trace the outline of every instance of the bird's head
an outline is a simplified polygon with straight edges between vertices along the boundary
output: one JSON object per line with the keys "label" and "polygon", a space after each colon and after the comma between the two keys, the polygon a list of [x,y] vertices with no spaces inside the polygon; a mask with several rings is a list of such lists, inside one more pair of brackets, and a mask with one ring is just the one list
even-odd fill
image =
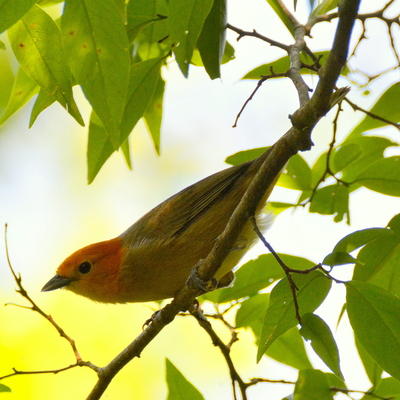
{"label": "bird's head", "polygon": [[104,302],[115,302],[115,294],[118,290],[118,282],[120,269],[122,258],[122,246],[120,237],[109,240],[89,245],[75,252],[62,262],[58,268],[55,275],[42,289],[42,291],[49,291],[61,288],[65,288],[75,293],[89,298],[95,301]]}

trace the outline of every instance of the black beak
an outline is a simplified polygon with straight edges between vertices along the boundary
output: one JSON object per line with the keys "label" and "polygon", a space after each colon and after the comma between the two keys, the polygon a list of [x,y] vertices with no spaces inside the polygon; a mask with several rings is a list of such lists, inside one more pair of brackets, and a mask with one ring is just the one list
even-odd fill
{"label": "black beak", "polygon": [[57,274],[50,280],[45,284],[41,291],[43,291],[42,292],[55,290],[66,286],[72,282],[72,280],[70,279]]}

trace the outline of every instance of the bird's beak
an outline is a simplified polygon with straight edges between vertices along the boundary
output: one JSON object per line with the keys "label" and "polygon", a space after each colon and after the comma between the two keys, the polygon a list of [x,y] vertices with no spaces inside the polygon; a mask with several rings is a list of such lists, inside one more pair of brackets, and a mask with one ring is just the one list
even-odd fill
{"label": "bird's beak", "polygon": [[66,278],[58,274],[56,274],[52,279],[47,282],[41,290],[42,292],[55,290],[64,287],[68,285],[72,282],[72,280],[68,278]]}

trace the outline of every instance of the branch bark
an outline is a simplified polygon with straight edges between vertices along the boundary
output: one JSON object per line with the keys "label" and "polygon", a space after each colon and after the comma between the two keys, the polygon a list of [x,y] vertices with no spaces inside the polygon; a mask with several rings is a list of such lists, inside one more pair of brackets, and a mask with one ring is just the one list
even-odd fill
{"label": "branch bark", "polygon": [[[273,146],[271,150],[231,218],[224,231],[217,240],[214,247],[206,259],[199,265],[197,273],[202,280],[209,281],[214,275],[231,250],[243,226],[254,213],[264,193],[273,182],[291,157],[299,151],[309,150],[312,146],[311,133],[318,121],[329,111],[332,94],[341,71],[346,62],[350,38],[355,18],[356,18],[360,0],[343,0],[339,13],[339,22],[331,52],[326,63],[320,74],[320,79],[314,94],[310,100],[303,101],[303,97],[299,94],[301,106],[291,117],[293,126]],[[158,334],[162,329],[174,319],[178,312],[189,309],[196,297],[201,294],[201,289],[194,289],[188,282],[185,286],[172,301],[171,303],[157,313],[151,322],[137,338],[105,367],[98,372],[99,380],[86,400],[96,400],[100,398],[115,375],[132,359],[139,356],[144,349]],[[299,52],[298,46],[294,51]]]}

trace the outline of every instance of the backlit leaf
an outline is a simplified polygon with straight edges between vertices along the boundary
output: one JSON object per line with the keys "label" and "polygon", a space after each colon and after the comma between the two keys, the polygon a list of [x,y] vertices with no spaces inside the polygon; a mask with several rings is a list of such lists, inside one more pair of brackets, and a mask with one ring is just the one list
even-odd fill
{"label": "backlit leaf", "polygon": [[290,329],[277,339],[272,344],[267,350],[266,355],[283,364],[290,366],[299,370],[304,369],[312,368],[312,365],[307,355],[304,343],[300,335],[297,327],[295,327]]}
{"label": "backlit leaf", "polygon": [[159,155],[160,152],[160,147],[161,127],[163,112],[163,103],[165,88],[165,82],[160,75],[159,75],[154,93],[146,110],[144,114],[144,119],[147,125],[149,130],[156,150]]}
{"label": "backlit leaf", "polygon": [[309,166],[302,156],[297,154],[291,157],[284,171],[281,175],[278,181],[277,185],[280,186],[295,190],[303,190],[301,191],[311,190],[311,170]]}
{"label": "backlit leaf", "polygon": [[173,50],[178,64],[184,76],[188,77],[188,70],[190,61],[205,20],[209,13],[213,4],[213,0],[169,0],[169,13],[168,20],[170,35],[170,40],[174,45]]}
{"label": "backlit leaf", "polygon": [[205,21],[200,35],[197,44],[204,66],[211,79],[215,79],[220,77],[220,66],[225,49],[226,35],[227,12],[226,9],[226,0],[214,0],[213,5]]}
{"label": "backlit leaf", "polygon": [[287,28],[292,35],[294,36],[294,27],[286,13],[278,0],[266,0]]}
{"label": "backlit leaf", "polygon": [[343,376],[340,368],[340,364],[338,348],[329,326],[318,316],[310,313],[309,313],[302,316],[302,328],[300,329],[300,333],[306,340],[310,340],[312,348],[321,359],[337,376],[343,380]]}
{"label": "backlit leaf", "polygon": [[326,374],[319,370],[310,369],[300,370],[298,379],[295,386],[293,400],[333,400],[333,393],[330,388],[329,382]]}
{"label": "backlit leaf", "polygon": [[[369,111],[373,114],[375,114],[383,118],[396,123],[400,121],[400,109],[398,106],[400,99],[400,83],[396,82],[391,87],[386,90]],[[355,137],[366,131],[388,125],[387,122],[365,115],[363,119],[353,130],[348,137]]]}
{"label": "backlit leaf", "polygon": [[[271,293],[270,303],[264,318],[264,323],[261,335],[257,358],[258,361],[272,343],[280,336],[288,330],[298,324],[295,314],[293,295],[286,277],[275,286]],[[300,315],[314,311],[322,302],[330,290],[331,282],[327,277],[318,271],[314,271],[307,274],[293,274],[292,277],[298,289],[296,292]]]}
{"label": "backlit leaf", "polygon": [[387,229],[391,234],[378,237],[361,249],[357,257],[358,262],[354,270],[353,279],[371,283],[384,289],[395,295],[400,296],[400,272],[399,268],[400,260],[400,234],[390,229]]}
{"label": "backlit leaf", "polygon": [[377,286],[367,283],[355,280],[346,283],[347,295],[347,309],[350,322],[357,338],[363,347],[376,362],[381,367],[395,378],[400,380],[400,365],[398,361],[398,354],[400,354],[400,299],[387,291]]}
{"label": "backlit leaf", "polygon": [[[257,259],[249,261],[240,268],[235,274],[235,281],[234,286],[206,294],[202,298],[220,303],[236,300],[244,297],[253,295],[263,289],[285,276],[283,269],[278,263],[272,254],[266,254],[258,257]],[[314,263],[306,259],[299,257],[283,254],[279,254],[279,256],[285,264],[294,269],[303,270],[313,267]]]}
{"label": "backlit leaf", "polygon": [[400,156],[392,156],[378,161],[363,171],[355,178],[354,182],[362,185],[371,190],[391,196],[400,196]]}
{"label": "backlit leaf", "polygon": [[61,35],[59,29],[56,24],[49,15],[38,6],[33,6],[29,12],[24,15],[22,19],[9,29],[8,33],[13,51],[21,66],[30,77],[34,81],[51,96],[53,97],[82,125],[84,124],[81,116],[73,98],[72,90],[71,75],[68,66],[67,60],[61,44]]}
{"label": "backlit leaf", "polygon": [[185,377],[167,358],[166,361],[166,379],[168,390],[167,400],[204,400],[204,397],[202,395]]}
{"label": "backlit leaf", "polygon": [[39,90],[39,86],[26,74],[24,70],[20,67],[15,77],[8,103],[0,119],[0,125],[2,124],[17,111],[25,105]]}
{"label": "backlit leaf", "polygon": [[314,196],[310,206],[310,212],[315,213],[326,215],[335,215],[334,220],[338,222],[342,221],[345,215],[347,215],[347,223],[349,223],[349,191],[347,187],[340,183],[336,183],[338,184],[326,186],[322,188],[317,190]]}
{"label": "backlit leaf", "polygon": [[4,31],[12,26],[26,14],[36,2],[36,0],[0,0],[0,33],[4,32]]}
{"label": "backlit leaf", "polygon": [[[160,69],[165,59],[166,58],[156,58],[133,64],[131,67],[131,75],[129,83],[126,106],[124,112],[121,127],[121,134],[120,138],[123,142],[128,136],[138,121],[144,114],[150,104],[157,87],[160,76]],[[159,92],[157,96],[161,96]]]}
{"label": "backlit leaf", "polygon": [[78,84],[80,84],[86,96],[105,128],[114,149],[118,149],[127,137],[121,139],[120,126],[125,106],[128,85],[130,64],[129,43],[124,23],[118,6],[115,1],[103,0],[68,0],[65,5],[61,22],[64,47],[68,56],[72,72]]}

